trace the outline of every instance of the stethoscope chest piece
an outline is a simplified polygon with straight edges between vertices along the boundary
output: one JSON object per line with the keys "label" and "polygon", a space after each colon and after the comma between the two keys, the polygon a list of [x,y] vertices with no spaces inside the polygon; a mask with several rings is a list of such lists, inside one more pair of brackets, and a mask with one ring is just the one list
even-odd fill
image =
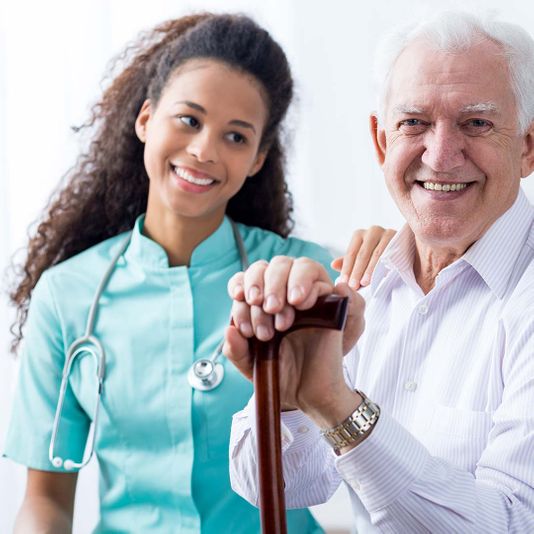
{"label": "stethoscope chest piece", "polygon": [[188,381],[191,387],[200,391],[209,391],[215,389],[222,382],[224,375],[224,366],[220,362],[215,362],[211,359],[207,359],[203,358],[196,361],[191,367],[188,373]]}

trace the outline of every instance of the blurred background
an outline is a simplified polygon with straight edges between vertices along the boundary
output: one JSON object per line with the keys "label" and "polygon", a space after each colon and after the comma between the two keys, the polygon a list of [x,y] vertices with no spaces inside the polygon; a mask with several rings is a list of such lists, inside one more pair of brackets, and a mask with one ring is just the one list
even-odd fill
{"label": "blurred background", "polygon": [[[296,208],[297,234],[342,252],[355,228],[376,224],[397,229],[403,221],[387,192],[374,157],[368,131],[368,113],[376,107],[371,74],[374,49],[380,34],[409,18],[443,8],[496,9],[505,20],[522,24],[534,36],[534,10],[529,0],[438,0],[385,0],[365,3],[348,0],[201,0],[191,1],[149,0],[109,0],[47,1],[1,0],[0,5],[0,270],[2,274],[0,309],[0,449],[9,419],[11,395],[15,385],[16,360],[8,353],[10,314],[5,293],[8,287],[6,268],[17,250],[20,258],[30,225],[35,221],[64,172],[73,164],[81,144],[71,128],[85,121],[90,107],[99,97],[102,78],[110,59],[141,31],[162,21],[194,11],[238,11],[251,15],[268,29],[283,46],[292,64],[298,97],[287,122],[289,150],[288,171]],[[10,532],[23,492],[26,470],[0,457],[0,532]],[[90,533],[98,515],[97,470],[93,463],[81,475],[78,490],[74,533]],[[352,514],[345,488],[341,488],[330,502],[313,510],[329,533],[349,533]],[[523,181],[525,191],[534,204],[534,179]]]}

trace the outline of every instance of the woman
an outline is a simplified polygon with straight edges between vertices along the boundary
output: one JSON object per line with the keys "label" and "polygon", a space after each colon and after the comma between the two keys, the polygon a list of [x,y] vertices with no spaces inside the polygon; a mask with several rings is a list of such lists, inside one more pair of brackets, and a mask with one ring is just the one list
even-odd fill
{"label": "woman", "polygon": [[[29,246],[22,277],[12,297],[19,311],[17,345],[24,329],[20,376],[5,455],[29,467],[26,495],[16,525],[21,533],[45,528],[53,532],[70,532],[77,474],[97,406],[98,410],[94,448],[99,463],[101,514],[97,532],[258,532],[258,512],[231,491],[228,478],[228,444],[231,415],[242,407],[251,394],[250,387],[229,365],[220,384],[220,366],[207,392],[206,382],[196,377],[196,390],[189,385],[192,364],[215,353],[229,318],[230,302],[226,295],[226,281],[248,261],[268,260],[277,254],[310,256],[328,265],[329,254],[314,244],[287,237],[292,227],[291,202],[284,176],[281,124],[292,97],[292,80],[285,54],[264,29],[242,16],[202,14],[165,22],[124,52],[125,67],[106,90],[85,127],[92,128],[93,138],[46,212]],[[306,510],[288,511],[288,525],[290,532],[320,532],[320,528]],[[86,341],[72,347],[84,332],[97,338],[105,350],[105,360],[99,356],[99,347]],[[62,372],[69,347],[74,358],[61,396]],[[104,374],[102,396],[97,401],[97,370]],[[94,321],[89,318],[92,300],[96,302]]]}

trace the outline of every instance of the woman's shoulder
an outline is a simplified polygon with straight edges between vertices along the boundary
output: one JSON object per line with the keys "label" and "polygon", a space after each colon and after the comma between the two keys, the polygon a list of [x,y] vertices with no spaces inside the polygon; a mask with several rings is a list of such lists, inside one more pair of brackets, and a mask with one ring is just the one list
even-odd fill
{"label": "woman's shoulder", "polygon": [[65,285],[68,280],[74,279],[78,282],[86,282],[90,285],[97,284],[113,257],[123,241],[128,235],[128,231],[112,237],[94,245],[83,251],[51,267],[44,272],[40,278],[54,285],[58,283]]}

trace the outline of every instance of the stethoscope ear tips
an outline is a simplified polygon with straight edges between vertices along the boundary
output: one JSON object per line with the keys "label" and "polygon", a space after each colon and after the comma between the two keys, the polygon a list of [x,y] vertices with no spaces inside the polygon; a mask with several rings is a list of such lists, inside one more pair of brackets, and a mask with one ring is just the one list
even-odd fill
{"label": "stethoscope ear tips", "polygon": [[66,460],[64,463],[64,468],[67,470],[72,470],[74,467],[74,462],[70,460]]}
{"label": "stethoscope ear tips", "polygon": [[58,468],[62,467],[63,463],[63,462],[62,458],[58,457],[54,457],[52,461],[53,466],[57,468]]}

